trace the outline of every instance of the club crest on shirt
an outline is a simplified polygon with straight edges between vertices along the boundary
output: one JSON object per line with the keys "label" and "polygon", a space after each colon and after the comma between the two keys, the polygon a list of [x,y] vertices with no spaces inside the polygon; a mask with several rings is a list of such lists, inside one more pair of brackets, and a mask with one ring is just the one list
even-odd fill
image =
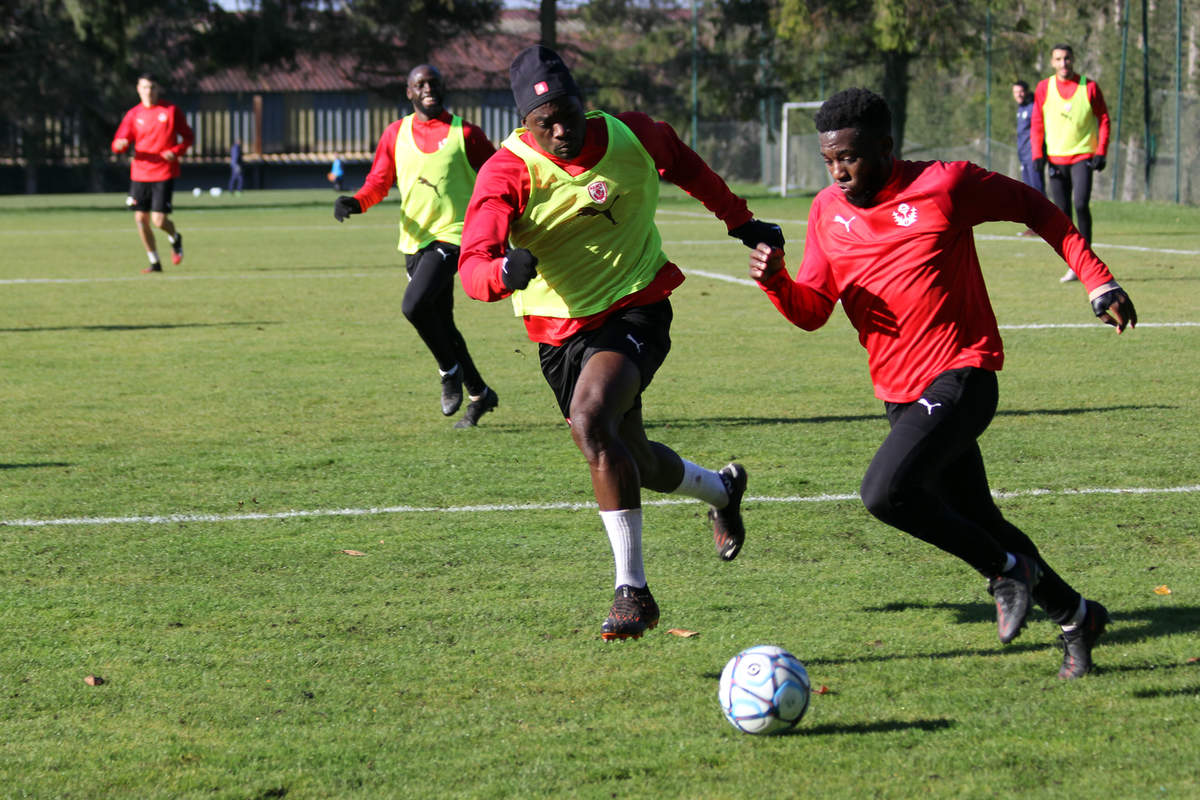
{"label": "club crest on shirt", "polygon": [[608,197],[608,189],[607,184],[603,181],[596,181],[587,186],[588,193],[592,200],[598,203],[604,203]]}
{"label": "club crest on shirt", "polygon": [[161,123],[166,123],[168,119],[168,115],[164,112],[160,112],[158,116],[158,121]]}
{"label": "club crest on shirt", "polygon": [[917,220],[917,212],[916,208],[906,203],[901,203],[892,214],[893,218],[898,226],[903,227],[911,227]]}

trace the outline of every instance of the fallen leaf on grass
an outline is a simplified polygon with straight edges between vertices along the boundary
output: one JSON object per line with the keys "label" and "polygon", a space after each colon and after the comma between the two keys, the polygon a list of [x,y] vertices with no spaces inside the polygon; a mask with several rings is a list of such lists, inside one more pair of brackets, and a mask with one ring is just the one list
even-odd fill
{"label": "fallen leaf on grass", "polygon": [[1170,588],[1166,585],[1160,585],[1154,589],[1154,592],[1159,595],[1167,595],[1171,594]]}
{"label": "fallen leaf on grass", "polygon": [[684,638],[692,638],[698,636],[700,632],[684,629],[676,628],[672,628],[667,631],[670,634]]}
{"label": "fallen leaf on grass", "polygon": [[823,695],[831,693],[831,691],[827,685],[822,684],[819,688],[813,691],[814,694]]}
{"label": "fallen leaf on grass", "polygon": [[355,550],[348,549],[344,549],[339,552],[352,556],[363,556],[368,555],[364,552]]}
{"label": "fallen leaf on grass", "polygon": [[93,675],[89,675],[84,678],[85,685],[93,686],[97,686],[102,685],[105,681],[101,676]]}

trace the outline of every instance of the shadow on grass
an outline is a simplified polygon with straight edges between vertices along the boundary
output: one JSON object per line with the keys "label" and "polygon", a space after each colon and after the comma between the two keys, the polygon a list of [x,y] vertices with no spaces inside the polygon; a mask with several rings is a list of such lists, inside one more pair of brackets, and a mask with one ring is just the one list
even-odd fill
{"label": "shadow on grass", "polygon": [[[1148,639],[1183,633],[1200,631],[1200,606],[1156,606],[1131,609],[1108,607],[1112,621],[1103,641],[1134,643]],[[911,610],[949,610],[956,614],[956,623],[978,623],[992,620],[995,616],[994,606],[989,603],[938,603],[896,602],[878,606],[866,606],[863,611],[889,613]],[[1036,610],[1030,618],[1031,623],[1046,617]]]}
{"label": "shadow on grass", "polygon": [[[1112,621],[1105,635],[1100,640],[1100,646],[1122,643],[1138,643],[1146,640],[1200,631],[1200,606],[1156,607],[1131,609],[1109,608]],[[864,663],[919,659],[946,659],[1004,653],[1024,652],[1058,648],[1055,641],[1043,642],[1018,642],[1003,646],[948,650],[941,652],[868,654],[844,658],[822,659],[818,658],[804,659],[807,665],[831,666],[852,663]],[[994,606],[986,603],[930,603],[899,602],[873,607],[864,607],[864,611],[881,613],[902,612],[908,610],[951,610],[957,614],[956,624],[984,623],[994,620]],[[1101,664],[1096,672],[1137,672],[1194,666],[1187,664],[1141,662],[1123,665]],[[1185,696],[1200,694],[1200,688],[1178,690]],[[873,646],[884,646],[881,641]]]}
{"label": "shadow on grass", "polygon": [[928,732],[947,730],[953,726],[953,721],[945,719],[924,719],[920,720],[882,720],[866,723],[842,724],[826,724],[806,727],[802,724],[798,727],[787,731],[782,735],[808,735],[864,734],[885,733],[906,730],[918,730]]}
{"label": "shadow on grass", "polygon": [[67,462],[32,462],[30,463],[0,463],[0,470],[19,469],[31,469],[51,467],[68,467],[72,465]]}
{"label": "shadow on grass", "polygon": [[[646,431],[676,428],[740,427],[775,424],[815,424],[861,422],[878,422],[885,419],[882,409],[879,414],[828,415],[805,417],[765,417],[761,416],[684,418],[653,420],[647,420],[645,425]],[[1105,414],[1116,411],[1159,410],[1176,410],[1180,407],[1157,404],[1126,404],[1100,407],[1078,408],[1001,410],[996,413],[997,417],[1011,416],[1015,417],[1034,416],[1069,416],[1089,414]]]}
{"label": "shadow on grass", "polygon": [[241,322],[233,321],[217,323],[174,323],[152,324],[127,324],[60,326],[20,328],[0,328],[0,333],[30,333],[76,331],[121,332],[128,331],[155,330],[167,330],[193,328],[212,328],[275,325],[281,323],[262,321],[247,321]]}
{"label": "shadow on grass", "polygon": [[1193,698],[1200,697],[1200,686],[1194,686],[1175,689],[1154,689],[1136,690],[1132,693],[1135,698],[1142,699],[1152,699],[1167,698],[1186,697]]}

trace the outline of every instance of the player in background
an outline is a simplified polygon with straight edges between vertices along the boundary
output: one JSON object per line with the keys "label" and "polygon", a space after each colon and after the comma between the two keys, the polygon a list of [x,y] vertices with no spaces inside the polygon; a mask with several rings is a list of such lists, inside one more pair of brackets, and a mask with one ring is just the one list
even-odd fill
{"label": "player in background", "polygon": [[1030,133],[1033,113],[1034,99],[1027,82],[1018,79],[1012,86],[1013,99],[1016,103],[1016,148],[1021,171],[1021,177],[1024,182],[1044,194],[1043,165],[1038,165],[1035,161],[1032,153]]}
{"label": "player in background", "polygon": [[162,272],[152,225],[164,231],[172,248],[172,262],[177,265],[183,260],[182,238],[171,219],[174,183],[180,172],[180,158],[193,144],[194,134],[181,111],[175,105],[161,101],[160,85],[152,74],[143,73],[135,86],[141,102],[126,113],[115,133],[111,148],[114,153],[122,153],[132,148],[131,181],[127,204],[133,211],[138,233],[147,253],[150,265],[142,271],[148,273]]}
{"label": "player in background", "polygon": [[1121,332],[1138,321],[1131,301],[1064,214],[1032,187],[966,162],[912,162],[893,158],[890,109],[882,98],[864,89],[848,89],[826,100],[815,117],[821,152],[833,182],[811,204],[804,252],[794,280],[789,276],[781,249],[760,245],[750,258],[750,273],[789,322],[810,331],[825,324],[839,301],[868,353],[870,375],[891,427],[863,478],[860,495],[870,514],[959,558],[986,577],[997,606],[999,641],[1009,643],[1021,632],[1032,599],[1060,626],[1064,657],[1058,677],[1076,679],[1092,669],[1092,647],[1107,627],[1108,613],[1101,603],[1084,598],[1050,567],[1030,538],[1002,516],[991,496],[977,439],[994,416],[998,395],[996,373],[1003,364],[1003,348],[974,245],[972,227],[985,221],[1006,220],[1026,224],[1046,240],[1077,272],[1087,289],[1095,315]]}
{"label": "player in background", "polygon": [[337,197],[333,214],[340,223],[352,214],[362,213],[385,198],[393,184],[401,194],[399,251],[404,253],[409,281],[402,304],[402,312],[416,330],[436,360],[441,380],[441,413],[453,416],[462,404],[464,384],[470,398],[467,410],[455,428],[475,427],[483,415],[498,406],[498,395],[482,379],[453,317],[454,278],[457,271],[465,210],[478,170],[496,150],[481,129],[444,109],[444,79],[435,67],[426,63],[413,68],[407,78],[407,94],[414,112],[390,124],[380,138],[371,169],[356,195]]}
{"label": "player in background", "polygon": [[[1094,172],[1104,170],[1110,131],[1110,121],[1104,98],[1097,84],[1073,71],[1073,48],[1066,44],[1056,44],[1052,50],[1052,64],[1055,74],[1039,82],[1035,90],[1033,115],[1031,121],[1031,147],[1036,165],[1048,163],[1048,188],[1050,197],[1070,220],[1074,209],[1074,221],[1080,234],[1090,246],[1092,239],[1092,222],[1090,203]],[[1059,280],[1064,283],[1078,280],[1077,272],[1069,268]]]}
{"label": "player in background", "polygon": [[[1021,180],[1044,194],[1045,190],[1043,173],[1044,169],[1044,162],[1035,162],[1031,149],[1030,132],[1034,102],[1028,83],[1023,80],[1017,80],[1012,85],[1013,98],[1016,103],[1016,147],[1021,173]],[[1027,228],[1019,232],[1021,236],[1037,236],[1036,232]]]}
{"label": "player in background", "polygon": [[593,490],[616,565],[614,601],[600,631],[604,640],[636,638],[657,624],[660,610],[648,587],[642,555],[641,488],[698,498],[711,505],[714,541],[721,559],[732,560],[745,540],[740,505],[746,486],[746,471],[735,462],[716,472],[686,461],[665,445],[648,439],[643,425],[642,396],[670,349],[671,293],[685,277],[663,252],[655,222],[660,176],[686,190],[726,225],[730,234],[752,247],[761,242],[784,246],[779,226],[754,220],[746,205],[667,125],[635,111],[612,116],[600,111],[585,112],[581,93],[568,68],[554,51],[538,45],[521,51],[510,65],[511,88],[522,123],[481,170],[467,212],[460,277],[469,296],[486,302],[510,297],[532,341],[538,342],[541,368],[589,468]]}

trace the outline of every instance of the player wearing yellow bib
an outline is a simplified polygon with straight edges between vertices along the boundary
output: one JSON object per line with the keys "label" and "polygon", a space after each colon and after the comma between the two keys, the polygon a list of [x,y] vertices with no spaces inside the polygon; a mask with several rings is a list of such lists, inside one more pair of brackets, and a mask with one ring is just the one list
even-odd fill
{"label": "player wearing yellow bib", "polygon": [[361,213],[384,199],[393,185],[398,187],[402,200],[398,249],[405,254],[409,282],[401,309],[436,359],[441,379],[441,413],[452,416],[461,405],[464,384],[471,399],[464,417],[455,424],[456,428],[474,427],[485,413],[498,406],[498,396],[482,378],[453,319],[454,277],[457,271],[465,209],[479,168],[496,151],[481,129],[449,113],[443,106],[444,82],[437,68],[427,64],[414,68],[408,76],[407,97],[412,102],[413,113],[391,124],[381,136],[371,169],[361,189],[352,197],[340,196],[335,203],[335,217],[340,223],[349,215]]}
{"label": "player wearing yellow bib", "polygon": [[[1049,198],[1071,219],[1074,209],[1074,222],[1085,241],[1090,245],[1092,240],[1092,221],[1090,203],[1094,172],[1102,171],[1106,165],[1106,154],[1110,131],[1110,121],[1105,101],[1097,83],[1074,72],[1073,48],[1066,44],[1056,44],[1052,50],[1052,64],[1056,73],[1036,86],[1030,130],[1031,150],[1036,164],[1049,163],[1047,185]],[[1069,268],[1060,280],[1066,282],[1077,280],[1076,273]]]}
{"label": "player wearing yellow bib", "polygon": [[746,469],[735,463],[713,472],[685,460],[665,445],[648,439],[642,421],[642,395],[670,350],[671,291],[683,281],[683,273],[666,256],[654,221],[660,176],[680,186],[724,222],[730,234],[752,248],[761,242],[784,246],[779,226],[755,220],[742,200],[666,124],[639,113],[585,113],[580,91],[560,56],[545,47],[534,46],[519,53],[509,68],[514,97],[524,126],[513,133],[480,171],[466,214],[460,277],[469,296],[488,302],[510,297],[532,340],[538,342],[542,371],[589,467],[592,486],[615,560],[615,592],[611,609],[600,630],[603,640],[637,638],[659,622],[659,608],[648,587],[642,556],[641,488],[681,494],[708,502],[718,555],[731,561],[743,546],[745,532],[739,508],[746,488]]}

